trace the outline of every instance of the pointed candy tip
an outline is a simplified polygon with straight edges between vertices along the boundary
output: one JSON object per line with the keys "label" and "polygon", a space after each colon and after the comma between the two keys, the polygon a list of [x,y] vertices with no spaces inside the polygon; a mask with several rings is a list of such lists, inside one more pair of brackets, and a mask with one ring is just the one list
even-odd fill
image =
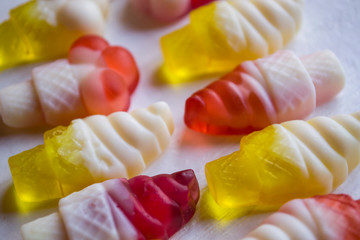
{"label": "pointed candy tip", "polygon": [[189,169],[185,170],[173,173],[172,175],[176,181],[180,183],[189,187],[190,193],[192,198],[195,202],[196,203],[199,199],[200,192],[199,187],[199,185],[195,174],[193,170],[192,169]]}
{"label": "pointed candy tip", "polygon": [[187,185],[193,181],[196,177],[194,171],[191,169],[187,169],[182,171],[176,172],[172,174],[175,179],[180,183],[184,185]]}

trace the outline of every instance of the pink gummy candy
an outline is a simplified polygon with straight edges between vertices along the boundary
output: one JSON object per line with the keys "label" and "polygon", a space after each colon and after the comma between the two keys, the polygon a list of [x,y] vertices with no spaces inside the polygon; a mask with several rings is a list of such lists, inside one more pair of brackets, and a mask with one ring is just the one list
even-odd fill
{"label": "pink gummy candy", "polygon": [[335,239],[340,239],[353,240],[360,239],[360,228],[359,230],[360,222],[360,200],[353,200],[349,195],[341,194],[328,194],[330,195],[319,196],[315,196],[314,199],[321,205],[327,206],[329,212],[339,215],[342,218],[333,218],[324,220],[328,220],[330,225],[332,225],[332,228],[336,229],[340,236]]}
{"label": "pink gummy candy", "polygon": [[100,69],[93,74],[89,75],[86,80],[81,83],[80,89],[83,101],[87,110],[91,114],[108,114],[117,111],[127,110],[130,103],[130,95],[135,89],[138,83],[139,75],[136,63],[131,53],[124,48],[116,46],[110,46],[104,39],[97,36],[87,35],[77,40],[71,47],[68,58],[71,64],[78,64],[90,62],[99,66]]}
{"label": "pink gummy candy", "polygon": [[145,14],[158,20],[163,21],[172,21],[177,19],[183,16],[190,11],[203,5],[210,3],[215,0],[156,0],[131,0],[131,2],[136,9]]}
{"label": "pink gummy candy", "polygon": [[343,88],[345,79],[342,67],[334,54],[329,51],[322,51],[299,58],[293,53],[289,51],[281,51],[262,59],[244,62],[232,72],[195,93],[186,100],[184,121],[189,128],[200,132],[214,134],[242,134],[261,129],[271,124],[296,119],[304,118],[314,111],[316,106],[330,100]]}
{"label": "pink gummy candy", "polygon": [[[78,192],[72,194],[60,200],[58,213],[36,220],[22,226],[22,234],[25,239],[35,239],[36,237],[44,239],[57,234],[66,236],[70,239],[87,239],[91,237],[98,239],[125,239],[129,240],[152,239],[168,239],[190,220],[194,214],[199,197],[199,186],[193,170],[189,169],[170,174],[163,174],[152,177],[141,175],[128,180],[123,178],[108,180],[102,183],[94,184]],[[54,224],[55,219],[62,219]]]}
{"label": "pink gummy candy", "polygon": [[139,72],[135,60],[130,52],[121,46],[111,46],[104,38],[94,35],[85,35],[74,42],[70,49],[67,59],[62,59],[39,66],[32,70],[32,79],[0,89],[0,113],[4,123],[12,127],[30,127],[44,124],[55,125],[68,125],[71,120],[95,114],[107,115],[114,112],[128,110],[130,103],[130,96],[137,87],[139,79]]}
{"label": "pink gummy candy", "polygon": [[360,200],[354,201],[349,195],[343,194],[328,194],[330,195],[316,196],[311,198],[301,199],[297,199],[290,201],[282,206],[278,211],[266,218],[262,224],[247,235],[243,240],[266,240],[270,236],[274,239],[294,239],[298,238],[305,239],[350,240],[355,240],[360,239]]}

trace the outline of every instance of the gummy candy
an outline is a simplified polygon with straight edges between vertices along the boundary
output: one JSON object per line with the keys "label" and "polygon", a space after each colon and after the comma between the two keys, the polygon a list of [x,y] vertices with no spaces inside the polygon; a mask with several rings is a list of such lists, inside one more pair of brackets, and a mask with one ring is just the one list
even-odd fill
{"label": "gummy candy", "polygon": [[215,0],[191,0],[191,9],[194,9],[202,6],[212,2],[213,1]]}
{"label": "gummy candy", "polygon": [[342,66],[334,54],[327,50],[298,58],[292,51],[283,50],[265,58],[244,62],[232,72],[193,94],[186,102],[184,120],[187,126],[196,131],[213,134],[242,134],[261,129],[271,124],[296,119],[303,119],[314,111],[315,107],[329,100],[342,90],[345,82],[345,76]]}
{"label": "gummy candy", "polygon": [[162,153],[169,143],[174,128],[171,110],[165,102],[159,102],[151,105],[147,108],[134,110],[130,113],[124,112],[115,112],[108,116],[100,115],[95,115],[82,119],[73,120],[69,127],[59,126],[44,133],[44,144],[18,154],[9,158],[9,165],[17,195],[22,201],[31,202],[60,198],[94,183],[113,178],[126,177],[132,177],[141,173],[145,168],[149,164]]}
{"label": "gummy candy", "polygon": [[92,185],[79,192],[74,193],[60,200],[58,212],[26,224],[21,227],[23,239],[96,239],[124,239],[128,240],[149,239],[168,239],[191,219],[194,214],[199,197],[199,186],[194,172],[189,169],[171,174],[163,174],[152,177],[144,176],[137,176],[129,180],[123,179],[113,179]]}
{"label": "gummy candy", "polygon": [[215,0],[179,0],[175,1],[171,0],[159,0],[155,1],[149,0],[131,0],[132,5],[138,10],[143,13],[156,19],[162,21],[171,21],[175,20],[184,15],[193,9],[194,9],[211,2]]}
{"label": "gummy candy", "polygon": [[260,131],[255,132],[242,138],[240,144],[240,150],[206,164],[205,171],[209,189],[216,202],[221,206],[230,207],[263,205],[272,206],[280,205],[292,199],[310,197],[316,195],[329,193],[346,180],[347,176],[360,163],[360,113],[338,115],[334,117],[317,117],[307,121],[295,120],[269,126]]}
{"label": "gummy candy", "polygon": [[131,53],[124,48],[117,46],[111,46],[101,37],[93,35],[86,35],[74,42],[69,52],[68,60],[62,59],[34,68],[32,72],[32,80],[13,85],[0,90],[0,110],[2,118],[5,124],[12,127],[30,127],[47,123],[54,126],[68,123],[73,119],[95,114],[102,114],[106,115],[116,111],[126,111],[130,103],[130,96],[138,84],[139,76],[137,65]]}
{"label": "gummy candy", "polygon": [[299,239],[315,240],[320,239],[336,240],[341,239],[353,240],[360,239],[360,231],[359,227],[360,221],[360,200],[354,201],[350,196],[343,194],[331,194],[323,196],[317,196],[305,199],[296,199],[289,202],[282,206],[279,211],[271,215],[257,228],[248,234],[243,240],[263,240],[274,239],[278,240]]}
{"label": "gummy candy", "polygon": [[71,0],[31,0],[11,10],[9,14],[11,17],[0,25],[0,70],[15,66],[20,64],[38,61],[49,60],[65,56],[73,41],[82,35],[87,34],[101,34],[104,32],[108,7],[109,7],[109,0],[79,0],[75,1]]}
{"label": "gummy candy", "polygon": [[216,1],[193,11],[190,14],[190,24],[161,38],[161,43],[164,59],[164,66],[165,70],[170,76],[168,80],[175,83],[193,79],[199,76],[217,73],[222,73],[230,71],[237,65],[246,60],[254,60],[272,53],[282,48],[293,38],[300,27],[303,9],[303,0],[279,0],[257,1],[231,0]]}

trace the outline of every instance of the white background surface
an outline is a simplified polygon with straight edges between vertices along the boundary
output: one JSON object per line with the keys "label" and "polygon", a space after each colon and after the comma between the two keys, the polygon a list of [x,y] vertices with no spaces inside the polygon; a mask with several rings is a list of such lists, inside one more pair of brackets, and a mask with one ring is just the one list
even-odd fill
{"label": "white background surface", "polygon": [[[162,62],[162,57],[159,45],[159,38],[166,33],[183,25],[187,22],[187,18],[168,25],[158,24],[133,13],[128,5],[128,0],[117,0],[112,2],[108,23],[108,27],[105,36],[110,43],[127,47],[135,55],[140,71],[141,77],[139,86],[133,95],[130,109],[146,106],[158,100],[164,100],[168,103],[173,111],[176,129],[169,147],[164,154],[147,169],[144,174],[153,175],[161,173],[169,173],[188,168],[194,169],[199,181],[201,189],[206,187],[204,168],[205,163],[232,152],[238,149],[240,137],[209,136],[191,131],[184,126],[183,120],[184,104],[187,97],[213,80],[209,79],[180,85],[168,85],[159,83],[155,73]],[[306,4],[303,25],[300,32],[294,40],[288,47],[300,55],[323,49],[329,49],[335,52],[345,68],[347,80],[345,89],[334,100],[317,108],[315,112],[307,118],[319,115],[330,116],[339,113],[348,113],[360,111],[360,34],[359,30],[360,20],[360,0],[305,0]],[[47,128],[41,128],[16,130],[7,127],[0,123],[0,239],[20,239],[20,225],[55,211],[56,203],[40,206],[27,204],[25,208],[18,204],[15,196],[10,172],[7,161],[10,156],[43,143],[42,134]],[[206,210],[208,206],[201,200],[194,218],[171,239],[238,239],[257,226],[267,214],[254,214],[231,220],[210,218]],[[0,75],[0,88],[18,82],[29,79],[31,70],[35,66],[40,64],[32,64],[4,71]],[[338,188],[336,192],[347,193],[356,198],[360,198],[360,168],[358,167],[343,185]],[[6,20],[9,9],[25,1],[23,0],[1,0],[0,5],[0,21]]]}

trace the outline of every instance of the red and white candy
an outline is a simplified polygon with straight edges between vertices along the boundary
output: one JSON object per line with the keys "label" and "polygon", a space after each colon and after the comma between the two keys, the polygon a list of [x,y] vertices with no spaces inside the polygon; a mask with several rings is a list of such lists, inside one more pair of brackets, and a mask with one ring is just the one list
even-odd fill
{"label": "red and white candy", "polygon": [[283,50],[264,58],[253,61],[246,61],[241,64],[230,73],[193,94],[186,102],[184,119],[187,126],[196,131],[213,134],[242,134],[261,129],[271,124],[296,119],[303,119],[313,112],[316,106],[328,101],[341,91],[345,83],[345,75],[341,64],[333,52],[326,50],[298,58],[292,51]]}
{"label": "red and white candy", "polygon": [[360,200],[354,201],[350,196],[342,194],[330,194],[328,195],[320,196],[304,199],[295,199],[285,204],[275,213],[271,215],[257,228],[248,234],[243,240],[282,240],[295,239],[318,240],[322,239],[331,240],[353,240],[360,239]]}
{"label": "red and white candy", "polygon": [[77,40],[72,46],[69,52],[68,59],[62,59],[34,68],[32,72],[32,79],[0,90],[0,113],[5,124],[12,127],[29,127],[46,123],[52,125],[68,124],[71,120],[95,114],[109,114],[116,111],[126,111],[130,103],[130,96],[137,86],[139,78],[139,72],[135,61],[131,53],[123,47],[115,46],[110,46],[108,42],[99,36],[87,35]]}
{"label": "red and white candy", "polygon": [[194,214],[199,197],[199,186],[194,172],[190,169],[170,174],[163,174],[152,177],[140,175],[129,180],[123,179],[114,179],[92,185],[78,192],[72,194],[60,200],[58,212],[26,224],[21,227],[23,239],[50,239],[55,240],[70,239],[105,239],[109,240],[116,239],[136,240],[145,239],[168,239],[192,218]]}

